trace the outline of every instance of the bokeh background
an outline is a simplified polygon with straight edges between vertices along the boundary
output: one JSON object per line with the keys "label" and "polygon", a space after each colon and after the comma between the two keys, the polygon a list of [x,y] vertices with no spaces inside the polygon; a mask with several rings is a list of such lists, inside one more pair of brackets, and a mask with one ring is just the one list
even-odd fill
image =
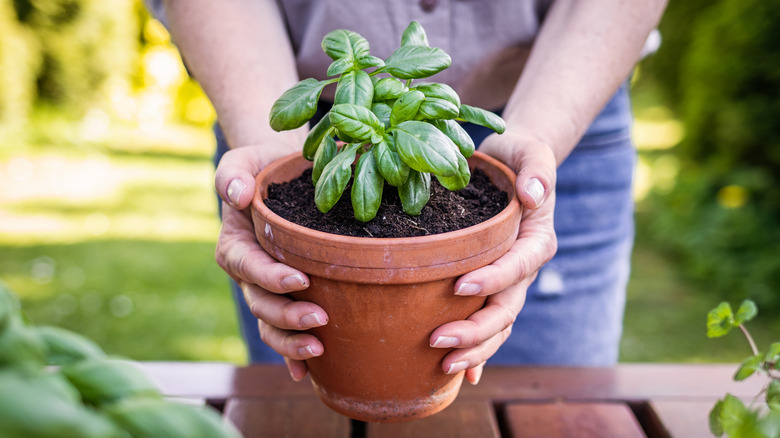
{"label": "bokeh background", "polygon": [[[189,78],[163,25],[149,16],[139,0],[0,0],[0,280],[20,296],[25,313],[37,324],[61,326],[94,338],[107,352],[140,360],[196,360],[244,363],[246,359],[230,297],[227,279],[212,258],[219,227],[212,182],[214,141],[210,129],[216,114],[198,84]],[[747,297],[757,301],[760,316],[750,326],[761,348],[780,337],[780,63],[780,4],[776,1],[742,0],[672,1],[660,26],[663,42],[659,51],[641,62],[632,78],[632,91],[636,120],[634,134],[641,160],[636,176],[637,236],[620,361],[723,362],[741,360],[750,350],[737,335],[710,341],[705,336],[705,313],[725,299],[735,305]]]}

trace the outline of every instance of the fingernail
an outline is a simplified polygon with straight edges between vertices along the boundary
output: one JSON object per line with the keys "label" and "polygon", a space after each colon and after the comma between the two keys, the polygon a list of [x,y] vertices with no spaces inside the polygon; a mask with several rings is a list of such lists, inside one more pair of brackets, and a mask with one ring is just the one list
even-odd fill
{"label": "fingernail", "polygon": [[301,318],[299,323],[301,327],[308,328],[322,326],[326,324],[320,319],[318,314],[314,313],[310,313],[305,315]]}
{"label": "fingernail", "polygon": [[472,283],[462,283],[458,288],[455,293],[456,295],[465,296],[469,296],[478,294],[482,290],[482,286],[478,284]]}
{"label": "fingernail", "polygon": [[436,339],[432,345],[431,343],[431,347],[436,348],[449,348],[454,347],[460,344],[459,338],[450,336],[440,336],[436,338]]}
{"label": "fingernail", "polygon": [[447,374],[454,374],[464,370],[468,368],[469,364],[468,361],[459,361],[451,364],[447,372]]}
{"label": "fingernail", "polygon": [[312,349],[311,346],[307,345],[305,345],[307,346],[299,347],[297,351],[300,356],[304,358],[308,358],[316,356],[316,355]]}
{"label": "fingernail", "polygon": [[227,190],[227,195],[233,207],[237,207],[239,204],[241,193],[248,187],[242,180],[238,179],[233,179],[229,184]]}
{"label": "fingernail", "polygon": [[303,289],[307,287],[306,283],[302,276],[298,274],[289,275],[282,278],[280,283],[283,288],[290,291]]}
{"label": "fingernail", "polygon": [[530,178],[526,183],[524,187],[523,191],[533,199],[537,208],[542,202],[544,198],[545,191],[544,187],[538,178]]}
{"label": "fingernail", "polygon": [[475,368],[474,373],[473,380],[469,380],[472,385],[477,385],[481,379],[483,371],[484,368],[480,366],[480,367]]}

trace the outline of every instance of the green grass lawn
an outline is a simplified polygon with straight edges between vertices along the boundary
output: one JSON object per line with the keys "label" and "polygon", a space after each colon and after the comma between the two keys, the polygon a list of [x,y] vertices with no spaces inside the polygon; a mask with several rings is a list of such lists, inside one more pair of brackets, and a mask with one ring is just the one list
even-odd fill
{"label": "green grass lawn", "polygon": [[[26,313],[36,324],[61,326],[92,337],[109,353],[141,360],[211,360],[243,363],[246,357],[239,335],[226,277],[215,263],[213,253],[219,226],[212,184],[213,170],[210,159],[213,142],[208,131],[180,128],[153,133],[118,130],[100,141],[79,141],[77,130],[42,134],[25,144],[0,144],[0,267],[0,279],[20,296]],[[737,332],[724,339],[710,340],[704,335],[706,312],[720,302],[684,280],[675,263],[643,240],[640,227],[628,295],[621,361],[734,362],[749,354]],[[760,345],[766,345],[778,331],[778,322],[764,314],[752,325]],[[669,125],[648,122],[642,128],[668,130]],[[69,138],[61,143],[56,138]]]}

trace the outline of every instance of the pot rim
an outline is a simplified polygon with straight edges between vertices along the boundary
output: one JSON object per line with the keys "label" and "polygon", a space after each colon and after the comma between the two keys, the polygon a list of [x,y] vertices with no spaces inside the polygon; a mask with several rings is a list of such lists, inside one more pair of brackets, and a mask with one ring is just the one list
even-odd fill
{"label": "pot rim", "polygon": [[278,159],[263,169],[256,177],[256,185],[252,205],[270,224],[289,228],[294,232],[313,240],[322,241],[329,241],[339,244],[356,245],[383,248],[392,242],[393,245],[414,245],[418,244],[429,245],[431,240],[461,240],[465,237],[491,227],[492,223],[501,221],[514,214],[514,209],[522,209],[513,186],[517,177],[507,166],[498,160],[479,151],[475,151],[472,157],[483,161],[500,170],[507,178],[513,187],[510,193],[506,193],[510,198],[508,205],[496,215],[480,223],[458,230],[422,236],[381,238],[350,236],[325,232],[306,227],[286,219],[280,216],[267,207],[263,201],[265,193],[260,193],[261,187],[260,181],[273,171],[273,167],[283,165],[290,161],[295,161],[302,155],[297,152]]}

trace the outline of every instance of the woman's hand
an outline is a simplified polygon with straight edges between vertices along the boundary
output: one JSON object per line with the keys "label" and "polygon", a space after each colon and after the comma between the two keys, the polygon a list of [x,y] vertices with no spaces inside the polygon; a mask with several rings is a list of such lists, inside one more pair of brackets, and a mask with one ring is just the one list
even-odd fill
{"label": "woman's hand", "polygon": [[292,378],[299,382],[307,373],[305,359],[321,355],[324,350],[322,343],[315,337],[297,331],[324,325],[328,322],[328,316],[322,308],[310,302],[297,302],[285,297],[285,293],[304,289],[309,286],[309,279],[305,274],[277,261],[263,250],[255,236],[253,223],[247,209],[251,203],[255,190],[255,175],[268,163],[292,151],[279,150],[278,144],[274,149],[257,146],[249,146],[233,149],[224,155],[216,171],[215,183],[218,194],[223,200],[223,221],[216,249],[216,261],[241,287],[246,301],[253,315],[258,318],[260,335],[264,342],[284,357]]}
{"label": "woman's hand", "polygon": [[465,320],[444,324],[435,330],[429,340],[433,348],[457,348],[444,358],[442,366],[445,372],[451,374],[466,370],[466,377],[473,385],[479,381],[484,363],[495,353],[511,333],[512,326],[525,301],[526,291],[535,278],[540,267],[552,258],[558,246],[553,226],[553,218],[555,199],[554,191],[556,180],[556,159],[550,147],[532,136],[509,131],[499,136],[494,134],[485,139],[479,150],[492,156],[507,164],[518,173],[515,190],[524,209],[517,239],[508,252],[491,264],[463,276],[455,283],[455,295],[483,295],[488,296],[485,306]]}

